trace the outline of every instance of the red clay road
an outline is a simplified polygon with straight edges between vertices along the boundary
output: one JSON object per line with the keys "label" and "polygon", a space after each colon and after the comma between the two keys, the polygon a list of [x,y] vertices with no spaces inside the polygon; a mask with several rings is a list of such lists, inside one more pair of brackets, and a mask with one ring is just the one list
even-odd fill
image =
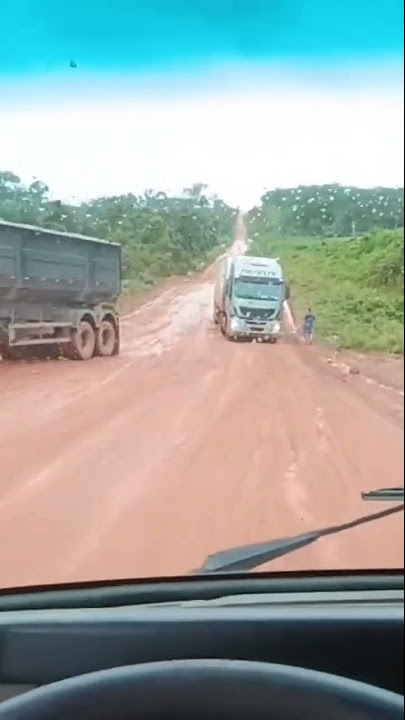
{"label": "red clay road", "polygon": [[[179,281],[123,321],[123,349],[120,357],[79,363],[60,361],[25,364],[0,364],[0,587],[75,580],[183,574],[199,566],[209,553],[232,546],[302,532],[386,507],[360,501],[361,490],[403,484],[403,417],[402,362],[332,356],[325,350],[285,340],[276,346],[227,343],[211,324],[212,270],[199,280]],[[270,564],[271,569],[404,567],[402,514],[327,539]],[[353,362],[357,363],[356,374],[349,373]]]}

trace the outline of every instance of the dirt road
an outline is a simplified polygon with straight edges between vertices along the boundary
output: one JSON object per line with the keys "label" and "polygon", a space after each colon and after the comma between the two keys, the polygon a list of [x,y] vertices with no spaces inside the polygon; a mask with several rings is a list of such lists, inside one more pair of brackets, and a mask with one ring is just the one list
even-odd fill
{"label": "dirt road", "polygon": [[[305,347],[287,340],[275,346],[227,343],[211,324],[212,272],[198,280],[181,281],[123,320],[123,350],[120,357],[80,363],[65,361],[8,365],[0,363],[0,586],[72,580],[185,573],[201,564],[209,553],[237,544],[284,536],[377,510],[376,506],[361,503],[361,490],[402,484],[403,458],[403,396],[401,363],[331,355],[321,348]],[[271,569],[366,567],[403,567],[403,516],[399,515],[324,541],[272,563]]]}

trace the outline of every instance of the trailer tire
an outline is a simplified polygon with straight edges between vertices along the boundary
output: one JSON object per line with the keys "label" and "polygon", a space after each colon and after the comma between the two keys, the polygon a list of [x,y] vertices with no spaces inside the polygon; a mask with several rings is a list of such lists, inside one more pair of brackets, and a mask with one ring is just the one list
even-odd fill
{"label": "trailer tire", "polygon": [[0,353],[1,359],[5,362],[11,362],[17,359],[18,359],[18,357],[13,350],[5,346],[0,346]]}
{"label": "trailer tire", "polygon": [[0,347],[0,354],[2,361],[7,362],[23,361],[27,359],[27,351],[24,346],[12,347],[4,345]]}
{"label": "trailer tire", "polygon": [[113,322],[107,319],[102,321],[97,331],[96,340],[96,354],[103,357],[110,357],[117,353],[117,330]]}
{"label": "trailer tire", "polygon": [[89,360],[94,356],[96,347],[96,334],[92,325],[86,321],[81,321],[76,329],[72,332],[72,339],[66,349],[66,355],[69,359],[76,360]]}
{"label": "trailer tire", "polygon": [[114,348],[114,350],[112,354],[114,356],[118,356],[120,353],[120,335],[119,328],[116,327],[116,338]]}

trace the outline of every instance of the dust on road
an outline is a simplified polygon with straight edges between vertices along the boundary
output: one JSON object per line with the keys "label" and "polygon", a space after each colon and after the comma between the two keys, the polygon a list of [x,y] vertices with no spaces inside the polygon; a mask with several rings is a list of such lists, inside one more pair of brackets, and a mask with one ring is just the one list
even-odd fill
{"label": "dust on road", "polygon": [[[123,352],[118,358],[96,359],[86,363],[62,361],[32,364],[0,365],[0,586],[93,579],[180,574],[199,566],[208,554],[236,544],[262,541],[346,520],[370,510],[360,499],[361,490],[403,484],[403,388],[392,382],[392,364],[384,382],[384,362],[379,362],[375,379],[371,359],[355,374],[345,371],[345,358],[332,357],[324,349],[283,342],[275,346],[227,343],[211,324],[212,271],[198,280],[181,281],[123,320]],[[271,569],[403,567],[403,518],[401,514],[329,539],[271,563]]]}

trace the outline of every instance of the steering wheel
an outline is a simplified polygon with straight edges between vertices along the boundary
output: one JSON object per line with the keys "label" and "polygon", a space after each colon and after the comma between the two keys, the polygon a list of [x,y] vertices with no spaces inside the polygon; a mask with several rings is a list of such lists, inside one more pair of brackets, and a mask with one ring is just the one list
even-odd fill
{"label": "steering wheel", "polygon": [[74,677],[30,691],[0,705],[0,720],[210,720],[214,718],[225,720],[345,720],[398,720],[404,716],[404,698],[391,692],[348,679],[302,668],[257,662],[224,660],[175,660],[120,667]]}

